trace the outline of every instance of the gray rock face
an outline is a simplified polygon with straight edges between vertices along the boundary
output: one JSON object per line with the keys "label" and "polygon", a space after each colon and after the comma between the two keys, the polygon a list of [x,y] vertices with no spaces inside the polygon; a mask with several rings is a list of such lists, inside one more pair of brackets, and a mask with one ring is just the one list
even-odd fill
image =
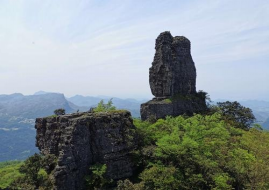
{"label": "gray rock face", "polygon": [[190,41],[186,38],[182,36],[178,36],[174,37],[168,32],[163,32],[157,37],[155,47],[156,51],[152,65],[149,72],[150,77],[149,78],[151,90],[153,95],[158,98],[164,98],[173,96],[179,94],[196,94],[196,70],[190,51]]}
{"label": "gray rock face", "polygon": [[134,128],[132,119],[130,113],[127,111],[117,111],[110,113],[80,113],[49,118],[37,118],[35,128],[37,129],[36,144],[42,154],[55,154],[58,158],[57,165],[53,173],[54,189],[61,190],[69,189],[70,190],[74,190],[85,189],[84,184],[85,183],[84,179],[85,175],[89,174],[89,167],[96,163],[107,164],[107,177],[115,180],[130,177],[133,173],[133,165],[130,159],[129,152],[135,148],[134,139]]}
{"label": "gray rock face", "polygon": [[206,107],[205,99],[196,94],[197,95],[189,96],[184,96],[179,98],[175,100],[162,100],[154,99],[147,102],[143,104],[141,104],[141,108],[140,110],[141,114],[141,118],[142,120],[146,120],[151,117],[155,119],[157,119],[164,118],[169,115],[172,116],[177,116],[185,114],[187,115],[191,115],[194,113],[199,113],[204,111],[207,110],[207,105]]}
{"label": "gray rock face", "polygon": [[155,98],[148,102],[141,105],[140,111],[142,120],[146,120],[151,116],[155,117],[156,119],[163,118],[168,115],[177,116],[185,113],[189,115],[203,111],[207,109],[205,101],[205,95],[196,93],[196,69],[191,54],[191,43],[186,37],[180,36],[173,37],[169,32],[163,32],[157,37],[155,48],[156,50],[152,66],[149,70],[149,80],[151,91]]}

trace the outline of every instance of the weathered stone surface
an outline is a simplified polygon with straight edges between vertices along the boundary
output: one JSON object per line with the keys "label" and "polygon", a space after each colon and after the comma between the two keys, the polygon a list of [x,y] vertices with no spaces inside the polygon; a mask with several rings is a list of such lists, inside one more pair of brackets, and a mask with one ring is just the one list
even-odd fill
{"label": "weathered stone surface", "polygon": [[194,96],[190,96],[187,98],[178,98],[180,99],[170,101],[169,99],[160,100],[154,99],[147,102],[143,104],[141,104],[141,111],[140,109],[141,114],[141,118],[142,120],[146,120],[150,117],[157,118],[155,119],[164,118],[169,115],[172,116],[176,116],[185,114],[187,115],[191,115],[194,113],[199,113],[205,111],[207,108],[205,101],[203,98]]}
{"label": "weathered stone surface", "polygon": [[130,113],[127,111],[118,111],[110,113],[80,113],[49,118],[37,118],[35,128],[37,129],[36,144],[42,154],[55,154],[58,158],[57,165],[53,173],[54,183],[55,189],[60,190],[75,190],[84,189],[84,178],[86,174],[89,174],[89,167],[96,163],[107,164],[107,177],[116,180],[132,176],[133,172],[133,165],[130,159],[130,151],[134,149],[134,128],[132,119]]}
{"label": "weathered stone surface", "polygon": [[155,97],[160,98],[170,97],[179,94],[196,94],[196,69],[191,55],[190,50],[191,45],[189,40],[182,36],[178,36],[174,37],[168,32],[163,32],[157,37],[155,47],[156,51],[152,65],[150,69],[150,74],[149,80],[152,93]]}
{"label": "weathered stone surface", "polygon": [[[145,120],[152,116],[156,118],[156,119],[163,118],[168,115],[177,116],[185,113],[189,115],[203,111],[207,109],[204,96],[196,92],[196,69],[191,54],[191,43],[186,37],[180,36],[173,37],[169,32],[163,32],[157,37],[155,48],[156,50],[152,66],[149,70],[149,80],[151,91],[155,98],[148,102],[141,105],[140,111],[142,120]],[[182,97],[180,98],[174,98],[176,97]]]}

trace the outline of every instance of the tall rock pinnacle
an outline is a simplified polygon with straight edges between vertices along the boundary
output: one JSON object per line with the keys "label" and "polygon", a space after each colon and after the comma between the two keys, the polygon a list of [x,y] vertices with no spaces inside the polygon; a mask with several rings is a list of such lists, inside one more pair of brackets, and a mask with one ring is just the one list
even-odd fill
{"label": "tall rock pinnacle", "polygon": [[160,98],[164,98],[171,97],[178,94],[196,94],[196,70],[190,51],[190,41],[186,38],[182,36],[178,36],[174,37],[168,32],[163,32],[157,37],[155,47],[156,51],[150,72],[149,80],[152,93],[155,97]]}
{"label": "tall rock pinnacle", "polygon": [[150,69],[149,70],[149,80],[151,91],[155,98],[141,105],[141,119],[146,120],[150,118],[156,118],[154,119],[165,118],[167,115],[176,116],[183,114],[191,115],[194,113],[204,112],[207,108],[205,101],[205,92],[196,92],[196,69],[191,54],[191,43],[185,36],[178,36],[174,37],[167,31],[162,33],[157,37],[155,47],[156,52]]}

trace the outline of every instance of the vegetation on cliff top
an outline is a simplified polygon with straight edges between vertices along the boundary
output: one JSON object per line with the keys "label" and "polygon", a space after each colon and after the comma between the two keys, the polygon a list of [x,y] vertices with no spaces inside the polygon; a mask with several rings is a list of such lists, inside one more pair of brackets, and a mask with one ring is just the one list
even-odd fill
{"label": "vegetation on cliff top", "polygon": [[97,107],[93,108],[93,111],[96,112],[105,112],[117,110],[116,109],[115,105],[114,107],[113,104],[112,99],[110,99],[106,105],[104,102],[104,100],[102,100],[98,103]]}
{"label": "vegetation on cliff top", "polygon": [[61,108],[54,110],[54,114],[57,116],[61,115],[65,115],[65,109]]}
{"label": "vegetation on cliff top", "polygon": [[220,113],[215,113],[211,115],[195,115],[191,117],[180,116],[175,118],[169,117],[165,119],[160,119],[155,123],[143,122],[139,120],[134,120],[140,139],[139,144],[139,148],[134,154],[138,168],[136,176],[136,179],[122,181],[118,183],[118,189],[211,189],[269,189],[269,160],[268,156],[269,138],[269,133],[258,128],[253,128],[249,130],[245,130],[233,127],[230,123],[226,121]]}

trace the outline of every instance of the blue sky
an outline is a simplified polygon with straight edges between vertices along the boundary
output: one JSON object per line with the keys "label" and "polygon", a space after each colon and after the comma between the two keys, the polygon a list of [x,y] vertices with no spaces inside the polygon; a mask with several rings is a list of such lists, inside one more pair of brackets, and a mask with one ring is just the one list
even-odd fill
{"label": "blue sky", "polygon": [[155,38],[163,31],[169,31],[175,36],[186,36],[192,42],[192,55],[197,71],[197,90],[201,89],[209,93],[212,99],[232,99],[236,100],[249,99],[269,100],[269,1],[257,0],[222,0],[203,1],[159,0],[109,0],[96,1],[86,0],[0,0],[0,94],[8,94],[19,92],[26,94],[32,94],[38,90],[61,92],[69,97],[77,94],[94,96],[99,95],[115,96],[125,98],[151,98],[151,94],[148,80],[148,74],[154,55]]}

